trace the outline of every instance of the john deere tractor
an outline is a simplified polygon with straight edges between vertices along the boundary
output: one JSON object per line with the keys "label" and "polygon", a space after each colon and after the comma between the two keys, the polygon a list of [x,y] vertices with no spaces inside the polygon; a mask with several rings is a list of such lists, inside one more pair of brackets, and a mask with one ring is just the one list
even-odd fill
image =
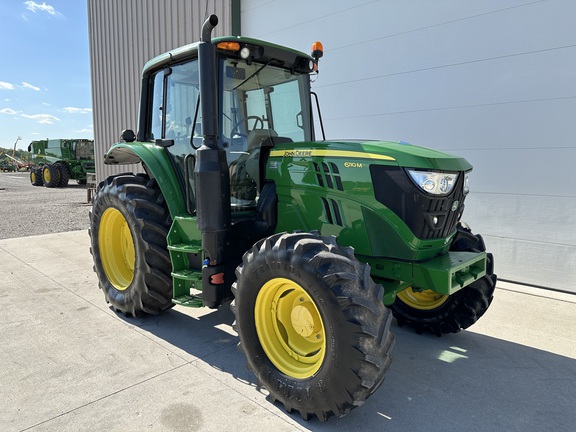
{"label": "john deere tractor", "polygon": [[214,14],[204,24],[200,41],[165,53],[149,61],[143,69],[138,134],[126,129],[104,157],[107,164],[141,163],[146,174],[120,174],[100,182],[91,212],[91,249],[101,290],[114,309],[129,316],[162,313],[175,305],[215,308],[230,301],[240,345],[247,358],[247,364],[274,399],[306,419],[345,415],[378,389],[389,366],[394,339],[390,326],[393,314],[399,323],[438,334],[456,332],[471,326],[489,308],[495,285],[492,260],[480,238],[461,222],[471,166],[465,159],[412,145],[382,141],[330,141],[316,139],[313,104],[309,78],[317,72],[322,46],[316,43],[311,55],[259,40],[241,37],[211,37],[218,20]]}

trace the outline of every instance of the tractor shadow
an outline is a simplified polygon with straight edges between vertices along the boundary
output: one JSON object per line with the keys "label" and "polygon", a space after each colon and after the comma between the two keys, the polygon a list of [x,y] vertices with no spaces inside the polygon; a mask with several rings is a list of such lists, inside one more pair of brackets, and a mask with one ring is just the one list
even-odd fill
{"label": "tractor shadow", "polygon": [[576,359],[468,331],[437,337],[431,334],[417,335],[411,328],[400,328],[394,324],[392,330],[396,336],[396,344],[393,351],[393,362],[380,389],[361,407],[338,421],[304,426],[316,431],[401,431],[405,432],[424,431],[511,431],[534,432],[546,430],[565,431],[572,430],[576,421]]}
{"label": "tractor shadow", "polygon": [[255,387],[257,387],[255,375],[247,370],[244,354],[237,348],[238,338],[232,327],[234,316],[229,307],[229,303],[225,303],[217,309],[213,310],[207,308],[191,309],[178,306],[157,316],[149,316],[134,318],[127,318],[120,314],[116,314],[118,318],[133,326],[151,334],[170,345],[170,349],[176,352],[190,362],[201,361],[215,369],[229,374],[239,381]]}
{"label": "tractor shadow", "polygon": [[[468,331],[438,337],[429,334],[417,335],[409,328],[401,328],[393,323],[392,329],[396,337],[392,363],[382,387],[360,407],[341,419],[331,419],[323,424],[315,418],[305,423],[297,413],[285,414],[281,403],[271,404],[271,410],[278,410],[278,416],[287,415],[304,430],[319,431],[455,431],[514,431],[571,430],[576,422],[576,360],[530,347]],[[259,390],[255,376],[245,368],[244,354],[236,348],[238,340],[231,328],[234,318],[227,304],[214,311],[201,309],[190,314],[181,312],[178,307],[160,316],[125,320],[130,324],[150,333],[191,356],[191,361],[200,361],[212,368],[230,375],[239,382]]]}
{"label": "tractor shadow", "polygon": [[70,189],[75,189],[79,190],[83,189],[87,189],[87,185],[85,184],[79,184],[72,180],[71,180],[66,187]]}

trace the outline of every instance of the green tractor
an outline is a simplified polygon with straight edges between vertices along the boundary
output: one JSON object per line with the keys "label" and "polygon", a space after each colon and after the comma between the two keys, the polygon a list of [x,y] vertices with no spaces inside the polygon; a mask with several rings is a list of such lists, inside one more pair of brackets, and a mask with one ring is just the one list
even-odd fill
{"label": "green tractor", "polygon": [[467,328],[485,313],[491,302],[496,281],[491,255],[485,252],[484,241],[461,222],[471,166],[465,159],[406,144],[380,141],[329,141],[315,139],[310,76],[316,73],[322,50],[318,43],[310,55],[259,40],[240,37],[212,38],[211,33],[218,20],[213,14],[204,24],[201,40],[151,59],[143,69],[138,134],[126,129],[104,157],[107,164],[141,163],[146,174],[122,174],[110,177],[99,184],[91,212],[91,249],[99,284],[112,308],[129,316],[162,313],[175,305],[216,308],[229,301],[236,320],[233,325],[249,366],[274,399],[307,419],[315,415],[321,420],[344,415],[361,404],[380,387],[390,363],[394,337],[390,330],[391,319],[438,335]]}
{"label": "green tractor", "polygon": [[93,140],[83,139],[49,139],[33,141],[28,145],[28,151],[32,153],[32,160],[34,165],[30,171],[30,181],[33,186],[45,186],[50,188],[59,187],[66,187],[70,179],[75,180],[80,184],[86,184],[86,173],[94,173],[95,168],[94,157],[94,144]]}

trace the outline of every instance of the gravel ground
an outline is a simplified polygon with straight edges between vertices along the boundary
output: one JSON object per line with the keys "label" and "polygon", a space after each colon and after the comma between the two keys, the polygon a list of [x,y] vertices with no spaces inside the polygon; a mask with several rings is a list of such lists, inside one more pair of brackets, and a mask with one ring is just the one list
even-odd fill
{"label": "gravel ground", "polygon": [[87,193],[85,185],[79,185],[72,179],[67,188],[48,188],[41,186],[35,187],[31,185],[28,172],[6,173],[0,171],[0,239],[15,238],[44,234],[82,230],[87,230],[89,226],[89,210],[92,205],[87,203]]}

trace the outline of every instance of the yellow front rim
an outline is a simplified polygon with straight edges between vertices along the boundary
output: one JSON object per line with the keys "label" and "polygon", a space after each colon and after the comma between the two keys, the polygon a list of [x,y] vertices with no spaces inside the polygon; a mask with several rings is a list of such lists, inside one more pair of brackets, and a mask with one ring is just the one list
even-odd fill
{"label": "yellow front rim", "polygon": [[274,278],[262,286],[257,297],[255,305],[255,323],[259,340],[266,354],[272,363],[282,372],[290,377],[302,379],[312,376],[319,370],[324,360],[326,349],[326,337],[322,318],[314,302],[307,292],[298,284],[288,279],[282,278]]}
{"label": "yellow front rim", "polygon": [[127,289],[134,277],[135,257],[135,251],[133,239],[128,223],[120,211],[114,208],[109,208],[103,212],[99,228],[98,241],[100,252],[100,256],[105,274],[112,285],[117,289],[121,291]]}
{"label": "yellow front rim", "polygon": [[48,168],[44,168],[43,171],[43,175],[44,181],[45,183],[49,183],[51,179],[51,177],[50,170]]}
{"label": "yellow front rim", "polygon": [[431,290],[415,291],[410,287],[397,294],[397,297],[405,304],[413,308],[421,310],[430,310],[438,308],[448,300],[449,296],[445,295],[439,294]]}

